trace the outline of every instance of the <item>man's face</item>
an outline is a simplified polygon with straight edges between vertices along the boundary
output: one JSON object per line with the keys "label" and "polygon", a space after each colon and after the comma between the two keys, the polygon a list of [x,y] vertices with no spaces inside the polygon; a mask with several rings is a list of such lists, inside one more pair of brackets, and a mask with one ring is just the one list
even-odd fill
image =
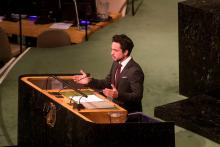
{"label": "man's face", "polygon": [[112,58],[113,60],[119,62],[119,61],[123,61],[127,56],[128,51],[126,50],[123,54],[121,47],[121,45],[120,44],[116,42],[112,42],[112,48],[111,52]]}

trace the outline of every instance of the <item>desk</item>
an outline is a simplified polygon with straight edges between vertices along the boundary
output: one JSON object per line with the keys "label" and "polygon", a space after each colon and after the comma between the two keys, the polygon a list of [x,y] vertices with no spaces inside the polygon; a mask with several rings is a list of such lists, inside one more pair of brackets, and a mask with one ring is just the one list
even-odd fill
{"label": "desk", "polygon": [[[52,24],[35,24],[34,21],[31,21],[23,19],[22,22],[22,35],[28,37],[35,37],[37,38],[39,34],[48,29],[49,29]],[[85,40],[86,34],[85,30],[78,30],[77,27],[72,27],[68,29],[65,31],[69,34],[72,43],[81,43]],[[99,22],[94,25],[89,25],[88,27],[87,34],[89,35],[101,28],[106,26],[118,19],[121,18],[121,14],[117,13],[116,13],[109,15],[112,17],[112,21],[104,22]],[[2,21],[1,23],[0,21],[0,27],[1,27],[9,34],[13,34],[18,35],[19,33],[19,22]]]}

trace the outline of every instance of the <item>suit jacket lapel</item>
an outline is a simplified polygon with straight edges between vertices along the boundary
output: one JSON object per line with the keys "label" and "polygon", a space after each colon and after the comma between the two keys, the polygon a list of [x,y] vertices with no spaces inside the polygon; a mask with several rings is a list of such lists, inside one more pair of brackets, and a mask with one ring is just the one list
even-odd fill
{"label": "suit jacket lapel", "polygon": [[122,77],[125,73],[126,75],[127,70],[133,65],[134,61],[135,60],[131,59],[124,68],[122,72],[121,73],[120,77]]}
{"label": "suit jacket lapel", "polygon": [[111,75],[111,83],[114,84],[115,79],[115,75],[117,68],[117,64],[119,63],[115,62],[113,64]]}
{"label": "suit jacket lapel", "polygon": [[135,60],[131,59],[124,68],[121,73],[118,81],[118,85],[120,82],[122,77],[128,75],[125,73],[127,73],[129,68],[133,66],[134,61]]}

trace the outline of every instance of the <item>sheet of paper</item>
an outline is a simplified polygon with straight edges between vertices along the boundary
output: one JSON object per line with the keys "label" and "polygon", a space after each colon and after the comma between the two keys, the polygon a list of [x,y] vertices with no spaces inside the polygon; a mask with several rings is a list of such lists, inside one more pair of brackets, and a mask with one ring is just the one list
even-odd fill
{"label": "sheet of paper", "polygon": [[4,18],[4,16],[0,16],[0,22],[2,22]]}
{"label": "sheet of paper", "polygon": [[50,27],[50,28],[63,29],[69,29],[71,27],[72,23],[53,23]]}
{"label": "sheet of paper", "polygon": [[75,101],[75,102],[79,102],[79,98],[80,99],[80,103],[91,102],[100,102],[104,100],[100,98],[95,95],[87,95],[88,97],[87,98],[80,96],[71,96],[69,97]]}

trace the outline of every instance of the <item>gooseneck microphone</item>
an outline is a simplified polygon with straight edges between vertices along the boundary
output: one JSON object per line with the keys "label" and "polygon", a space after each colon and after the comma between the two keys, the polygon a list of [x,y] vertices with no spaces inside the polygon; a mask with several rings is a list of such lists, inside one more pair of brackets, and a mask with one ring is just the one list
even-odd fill
{"label": "gooseneck microphone", "polygon": [[52,75],[51,76],[51,77],[59,81],[65,85],[69,87],[81,95],[83,96],[81,97],[87,97],[85,98],[89,97],[84,93],[77,89],[73,86],[64,80],[60,78],[56,77],[58,76]]}
{"label": "gooseneck microphone", "polygon": [[75,9],[76,16],[77,22],[77,27],[79,31],[80,29],[79,18],[78,11],[78,7],[76,1],[77,0],[73,0],[74,5]]}
{"label": "gooseneck microphone", "polygon": [[49,76],[57,80],[58,81],[59,81],[65,85],[72,89],[81,95],[81,96],[78,103],[73,103],[75,104],[74,107],[76,107],[79,112],[80,109],[84,109],[85,108],[80,102],[81,98],[83,97],[87,98],[88,96],[87,95],[76,88],[75,87],[64,80],[54,75]]}

